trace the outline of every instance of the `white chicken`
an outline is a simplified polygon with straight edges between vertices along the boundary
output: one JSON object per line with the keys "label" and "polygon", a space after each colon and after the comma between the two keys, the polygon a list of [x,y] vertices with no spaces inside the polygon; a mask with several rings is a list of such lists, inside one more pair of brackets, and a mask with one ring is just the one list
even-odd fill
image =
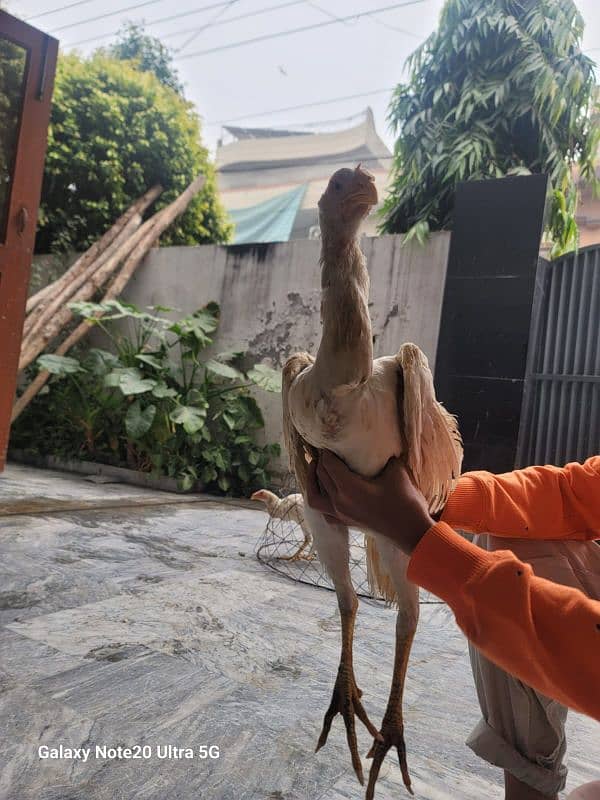
{"label": "white chicken", "polygon": [[305,521],[304,508],[304,499],[301,493],[296,493],[280,498],[272,492],[266,489],[262,489],[253,493],[250,499],[263,502],[270,517],[299,524],[304,538],[295,552],[286,556],[278,556],[279,560],[294,561],[302,559],[311,560],[313,556],[312,549],[312,536]]}
{"label": "white chicken", "polygon": [[[436,400],[431,373],[425,355],[413,344],[403,344],[396,355],[373,360],[372,330],[368,307],[369,276],[358,238],[360,224],[378,199],[373,177],[359,167],[335,172],[319,202],[321,237],[322,338],[316,358],[299,352],[287,360],[283,373],[283,420],[286,445],[299,486],[305,495],[308,463],[321,447],[332,450],[358,473],[368,478],[377,475],[391,457],[402,457],[434,513],[445,503],[446,497],[460,471],[462,448],[456,421]],[[369,581],[373,590],[397,607],[395,664],[387,710],[379,733],[366,714],[354,674],[352,655],[353,634],[358,601],[350,576],[348,527],[334,524],[307,505],[303,512],[320,559],[335,585],[342,624],[342,652],[331,703],[326,713],[317,750],[325,744],[335,715],[339,712],[344,719],[353,766],[359,780],[363,784],[363,772],[356,741],[355,714],[375,738],[366,800],[371,800],[382,761],[390,747],[396,747],[405,786],[412,792],[406,757],[402,708],[402,699],[409,654],[419,615],[419,589],[406,579],[407,556],[373,531],[365,530]]]}

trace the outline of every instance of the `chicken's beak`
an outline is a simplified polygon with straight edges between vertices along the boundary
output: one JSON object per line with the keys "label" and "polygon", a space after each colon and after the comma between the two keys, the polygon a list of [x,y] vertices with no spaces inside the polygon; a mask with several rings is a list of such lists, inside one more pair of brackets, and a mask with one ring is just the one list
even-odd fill
{"label": "chicken's beak", "polygon": [[256,501],[262,501],[263,497],[262,490],[260,490],[255,492],[251,495],[250,499]]}

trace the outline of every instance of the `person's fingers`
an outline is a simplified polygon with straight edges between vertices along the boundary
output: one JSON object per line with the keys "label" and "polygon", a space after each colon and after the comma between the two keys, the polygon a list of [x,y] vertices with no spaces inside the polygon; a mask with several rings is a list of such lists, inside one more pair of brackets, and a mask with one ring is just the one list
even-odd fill
{"label": "person's fingers", "polygon": [[356,495],[363,495],[372,491],[373,480],[368,478],[363,477],[347,466],[346,463],[330,451],[322,451],[321,462],[321,469],[325,471],[338,490],[338,495],[343,495],[346,500],[351,501]]}

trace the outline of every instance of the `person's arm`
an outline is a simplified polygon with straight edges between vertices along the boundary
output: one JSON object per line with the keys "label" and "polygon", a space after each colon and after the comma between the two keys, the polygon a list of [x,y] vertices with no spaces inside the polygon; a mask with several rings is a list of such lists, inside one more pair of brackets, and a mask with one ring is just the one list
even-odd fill
{"label": "person's arm", "polygon": [[444,599],[454,612],[458,623],[469,639],[491,660],[543,693],[600,720],[600,603],[588,599],[581,592],[535,577],[530,566],[522,563],[512,553],[503,551],[487,552],[463,539],[445,522],[433,523],[424,498],[412,483],[404,465],[399,460],[392,460],[376,480],[364,479],[351,471],[332,453],[322,450],[318,464],[310,463],[307,493],[308,504],[336,520],[376,531],[387,537],[410,556],[408,578]]}
{"label": "person's arm", "polygon": [[453,527],[473,533],[489,532],[495,535],[514,538],[565,539],[600,539],[600,456],[590,457],[584,464],[571,463],[562,468],[551,466],[535,466],[499,475],[483,471],[465,473],[461,476],[444,509],[441,519]]}
{"label": "person's arm", "polygon": [[408,569],[408,578],[447,602],[454,613],[458,625],[478,649],[491,660],[532,687],[570,707],[600,720],[600,602],[592,601],[579,591],[536,577],[531,567],[521,562],[509,551],[486,552],[461,537],[441,521],[430,528],[413,550]]}

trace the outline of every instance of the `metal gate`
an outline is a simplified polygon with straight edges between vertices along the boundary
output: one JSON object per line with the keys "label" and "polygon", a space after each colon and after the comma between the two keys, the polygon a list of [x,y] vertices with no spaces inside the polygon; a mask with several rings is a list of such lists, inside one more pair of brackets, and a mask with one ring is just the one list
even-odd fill
{"label": "metal gate", "polygon": [[563,465],[570,461],[581,461],[591,455],[600,453],[600,244],[591,246],[552,262],[540,259],[538,267],[517,452],[517,467],[538,464]]}

